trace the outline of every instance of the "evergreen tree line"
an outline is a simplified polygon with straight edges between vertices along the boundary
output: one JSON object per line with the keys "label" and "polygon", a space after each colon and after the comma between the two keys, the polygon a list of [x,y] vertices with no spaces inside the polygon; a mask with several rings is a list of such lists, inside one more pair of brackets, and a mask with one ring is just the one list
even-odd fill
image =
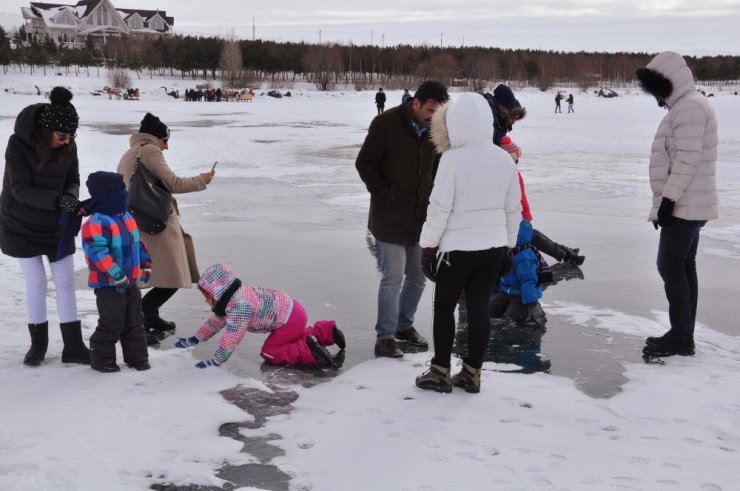
{"label": "evergreen tree line", "polygon": [[[543,91],[555,86],[570,86],[584,89],[597,86],[620,86],[633,82],[635,68],[647,65],[654,53],[621,53],[567,52],[479,47],[445,47],[400,45],[390,47],[241,40],[177,35],[152,38],[109,38],[105,45],[96,45],[89,41],[84,48],[60,48],[49,38],[41,42],[21,43],[23,27],[16,34],[16,49],[10,49],[10,38],[0,26],[0,63],[6,72],[9,64],[28,65],[33,70],[61,67],[68,71],[94,67],[134,70],[139,76],[168,75],[194,79],[222,79],[227,86],[242,87],[259,82],[268,82],[274,87],[286,87],[298,80],[306,80],[322,90],[330,90],[338,84],[345,84],[360,89],[382,86],[390,89],[413,88],[423,79],[437,79],[450,86],[462,86],[477,91],[484,90],[496,81],[507,81],[518,85],[539,87]],[[685,57],[696,78],[705,83],[740,80],[740,56]]]}

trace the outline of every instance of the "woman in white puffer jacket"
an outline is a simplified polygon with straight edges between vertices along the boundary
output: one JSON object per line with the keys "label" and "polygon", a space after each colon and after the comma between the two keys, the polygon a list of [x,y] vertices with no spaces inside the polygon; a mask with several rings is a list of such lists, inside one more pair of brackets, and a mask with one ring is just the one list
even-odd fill
{"label": "woman in white puffer jacket", "polygon": [[[488,306],[490,290],[500,268],[507,247],[514,246],[521,214],[520,190],[516,166],[508,154],[492,143],[493,124],[491,111],[485,99],[477,94],[461,94],[455,102],[449,102],[438,109],[432,119],[431,138],[442,155],[431,195],[426,220],[421,231],[420,244],[423,249],[422,270],[434,280],[435,274],[430,272],[430,262],[438,264],[434,297],[434,313],[433,332],[435,353],[428,371],[415,380],[419,388],[450,392],[453,384],[470,392],[478,392],[480,388],[480,373],[490,333]],[[461,372],[450,378],[450,363],[455,331],[454,309],[464,289],[468,316],[468,356],[464,358]],[[437,252],[441,257],[436,261]]]}
{"label": "woman in white puffer jacket", "polygon": [[643,89],[655,97],[661,107],[666,107],[668,111],[659,126],[651,149],[650,166],[650,182],[653,193],[653,204],[649,217],[656,229],[661,228],[657,260],[658,270],[663,280],[669,305],[670,330],[661,337],[648,337],[643,352],[649,356],[694,355],[695,348],[693,337],[697,306],[698,284],[695,261],[701,229],[707,221],[718,218],[718,200],[716,188],[717,131],[718,127],[714,109],[704,95],[697,92],[691,72],[683,58],[675,52],[665,52],[658,55],[644,68],[638,68],[636,75]]}

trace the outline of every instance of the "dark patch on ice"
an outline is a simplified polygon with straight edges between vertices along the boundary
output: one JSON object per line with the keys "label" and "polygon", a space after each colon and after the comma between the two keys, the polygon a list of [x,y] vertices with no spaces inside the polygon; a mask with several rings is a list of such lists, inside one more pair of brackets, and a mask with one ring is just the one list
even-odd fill
{"label": "dark patch on ice", "polygon": [[168,126],[172,128],[183,127],[205,127],[226,126],[235,122],[232,120],[197,120],[193,121],[185,121],[168,123]]}
{"label": "dark patch on ice", "polygon": [[300,121],[298,122],[272,123],[256,124],[235,124],[230,127],[249,128],[277,128],[281,127],[286,128],[290,128],[309,129],[319,127],[347,127],[350,125],[328,121]]}
{"label": "dark patch on ice", "polygon": [[96,131],[111,135],[132,135],[138,132],[139,127],[139,123],[100,123],[98,124],[82,124],[81,126],[85,128],[89,128]]}

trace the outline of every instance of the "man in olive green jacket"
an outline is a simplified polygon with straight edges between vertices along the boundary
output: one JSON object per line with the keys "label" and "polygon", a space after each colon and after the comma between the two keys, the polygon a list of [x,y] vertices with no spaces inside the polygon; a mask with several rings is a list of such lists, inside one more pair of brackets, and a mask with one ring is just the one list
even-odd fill
{"label": "man in olive green jacket", "polygon": [[375,347],[375,356],[402,357],[403,353],[399,348],[395,338],[422,348],[428,347],[428,343],[413,327],[414,316],[425,285],[425,279],[421,270],[421,250],[418,243],[422,226],[426,218],[426,212],[439,156],[429,138],[428,131],[432,116],[437,107],[449,99],[446,88],[440,82],[426,81],[420,85],[412,99],[375,117],[356,160],[356,167],[371,196],[368,227],[376,240],[380,256],[381,276],[378,298],[378,315],[376,325],[377,341]]}

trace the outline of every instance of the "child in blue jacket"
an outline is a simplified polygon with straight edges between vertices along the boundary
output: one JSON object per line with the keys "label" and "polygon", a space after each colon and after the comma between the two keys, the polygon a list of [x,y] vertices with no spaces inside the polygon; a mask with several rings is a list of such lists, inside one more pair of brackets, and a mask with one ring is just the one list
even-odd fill
{"label": "child in blue jacket", "polygon": [[116,363],[115,343],[120,341],[125,364],[137,370],[148,370],[150,366],[148,361],[147,342],[141,306],[141,295],[137,282],[146,282],[151,273],[151,259],[140,239],[138,227],[133,217],[127,210],[126,204],[128,196],[122,175],[103,171],[90,174],[86,183],[92,199],[83,202],[83,208],[92,215],[82,226],[82,244],[89,270],[88,285],[94,289],[99,316],[98,326],[90,339],[90,362],[93,369],[103,372],[116,372],[121,370]]}
{"label": "child in blue jacket", "polygon": [[492,317],[499,317],[506,315],[520,322],[533,322],[540,326],[544,326],[546,322],[546,317],[539,302],[543,289],[538,276],[539,259],[532,246],[533,228],[531,222],[522,219],[518,233],[516,247],[512,249],[512,269],[502,277],[494,288],[494,293],[490,299],[489,308]]}

